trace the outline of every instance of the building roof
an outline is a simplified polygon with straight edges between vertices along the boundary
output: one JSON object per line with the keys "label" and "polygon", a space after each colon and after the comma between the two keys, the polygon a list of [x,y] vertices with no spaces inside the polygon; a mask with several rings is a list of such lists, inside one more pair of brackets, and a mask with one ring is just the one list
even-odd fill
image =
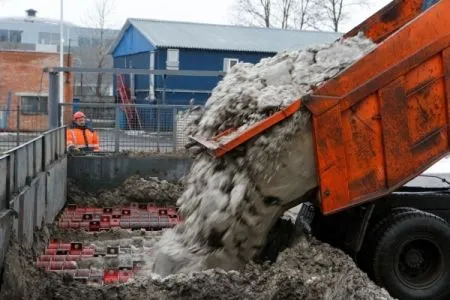
{"label": "building roof", "polygon": [[276,53],[284,50],[297,49],[313,44],[329,43],[339,38],[342,34],[333,32],[286,30],[271,28],[250,27],[238,26],[170,21],[143,19],[128,19],[116,40],[111,47],[110,54],[114,51],[128,28],[132,26],[145,36],[155,47],[164,48],[184,48],[234,51]]}

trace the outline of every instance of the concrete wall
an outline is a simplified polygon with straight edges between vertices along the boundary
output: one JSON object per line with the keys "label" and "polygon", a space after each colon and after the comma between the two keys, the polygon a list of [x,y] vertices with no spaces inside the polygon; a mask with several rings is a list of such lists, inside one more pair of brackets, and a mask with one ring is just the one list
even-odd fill
{"label": "concrete wall", "polygon": [[48,132],[8,152],[0,158],[0,262],[1,271],[10,235],[15,234],[24,247],[32,247],[34,229],[41,227],[43,221],[52,224],[57,214],[65,204],[66,198],[66,187],[67,159],[65,151],[65,128],[63,127]]}
{"label": "concrete wall", "polygon": [[118,185],[130,176],[138,174],[144,176],[158,177],[170,181],[175,181],[180,179],[188,172],[192,162],[190,158],[185,157],[163,156],[141,157],[126,157],[122,155],[112,157],[86,156],[69,157],[68,166],[68,177],[76,180],[86,190],[91,191],[95,191],[99,189],[114,187]]}

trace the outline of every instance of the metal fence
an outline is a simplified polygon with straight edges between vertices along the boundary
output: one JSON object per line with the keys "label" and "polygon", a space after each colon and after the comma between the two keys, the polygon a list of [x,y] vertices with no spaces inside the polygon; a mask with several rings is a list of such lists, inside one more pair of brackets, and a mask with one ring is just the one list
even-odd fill
{"label": "metal fence", "polygon": [[38,107],[19,107],[21,106],[8,107],[4,106],[0,108],[0,153],[22,144],[38,136],[48,129],[48,116],[46,106],[46,102],[44,106]]}
{"label": "metal fence", "polygon": [[100,147],[102,152],[120,152],[124,151],[141,152],[156,152],[167,153],[180,152],[184,150],[184,146],[188,141],[188,137],[185,130],[189,121],[196,116],[199,110],[193,110],[193,106],[177,105],[128,104],[102,103],[77,103],[76,105],[72,104],[60,104],[60,110],[59,114],[62,118],[65,125],[70,125],[72,114],[78,111],[84,112],[91,126],[97,131],[100,141]]}
{"label": "metal fence", "polygon": [[46,132],[27,142],[6,152],[0,158],[0,272],[2,267],[12,229],[23,244],[28,247],[32,246],[34,229],[41,226],[43,219],[48,224],[53,222],[55,217],[65,203],[66,164],[61,160],[66,156],[65,145],[65,128],[61,127]]}

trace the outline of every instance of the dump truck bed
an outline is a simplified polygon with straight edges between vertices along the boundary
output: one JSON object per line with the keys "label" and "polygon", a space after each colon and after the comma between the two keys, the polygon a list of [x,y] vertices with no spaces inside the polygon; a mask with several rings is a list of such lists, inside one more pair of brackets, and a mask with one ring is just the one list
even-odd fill
{"label": "dump truck bed", "polygon": [[[442,0],[421,14],[421,1],[395,1],[362,24],[352,34],[360,30],[367,31],[375,41],[381,41],[374,50],[336,77],[331,79],[311,94],[300,100],[312,112],[317,165],[320,187],[320,205],[325,215],[384,196],[403,185],[434,164],[449,152],[450,80],[450,0]],[[384,33],[380,24],[383,13],[389,13],[391,26],[386,25]],[[400,28],[397,19],[407,23]]]}
{"label": "dump truck bed", "polygon": [[315,90],[265,119],[242,129],[230,129],[211,138],[191,137],[194,141],[203,145],[219,158],[276,124],[293,115],[297,110],[306,108],[312,115],[316,167],[320,192],[318,199],[323,215],[329,214],[385,196],[426,170],[449,152],[450,82],[450,0],[394,0],[354,29],[345,34],[344,39],[362,32],[378,45],[373,50],[335,77],[330,79]]}

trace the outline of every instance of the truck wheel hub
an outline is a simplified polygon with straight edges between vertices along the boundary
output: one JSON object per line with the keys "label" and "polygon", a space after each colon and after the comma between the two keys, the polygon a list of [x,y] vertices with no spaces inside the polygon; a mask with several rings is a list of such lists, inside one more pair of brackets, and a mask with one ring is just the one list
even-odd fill
{"label": "truck wheel hub", "polygon": [[418,269],[420,269],[420,266],[423,265],[425,260],[424,259],[423,253],[418,249],[411,249],[406,253],[405,258],[406,265],[411,268]]}
{"label": "truck wheel hub", "polygon": [[434,242],[427,240],[416,240],[406,244],[399,252],[397,263],[397,273],[399,277],[405,284],[415,288],[424,288],[433,284],[440,276],[442,269],[442,254],[439,249],[439,248]]}

